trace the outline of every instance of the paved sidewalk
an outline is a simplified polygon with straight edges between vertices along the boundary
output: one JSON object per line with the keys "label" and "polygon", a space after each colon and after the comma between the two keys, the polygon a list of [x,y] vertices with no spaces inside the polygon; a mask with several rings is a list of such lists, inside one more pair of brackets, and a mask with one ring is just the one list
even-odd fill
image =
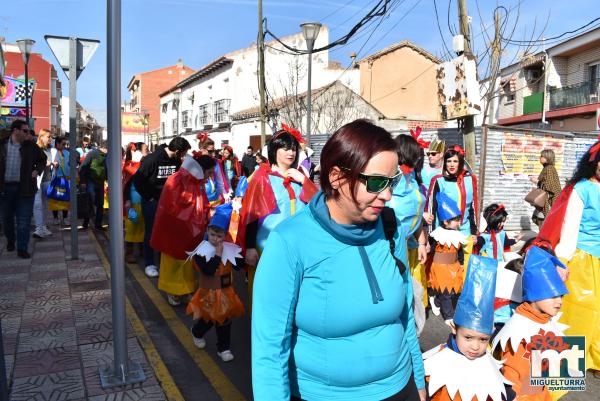
{"label": "paved sidewalk", "polygon": [[43,240],[31,240],[32,259],[18,259],[15,252],[6,253],[4,237],[0,242],[0,281],[2,285],[0,296],[0,318],[2,322],[5,359],[12,401],[29,400],[87,400],[91,401],[112,400],[167,400],[130,324],[128,322],[128,347],[130,358],[141,363],[147,378],[145,382],[124,387],[104,390],[100,387],[99,368],[113,361],[110,282],[89,233],[85,231],[79,231],[79,253],[82,260],[66,262],[65,257],[70,255],[70,231],[57,231],[57,227],[52,227],[54,235]]}

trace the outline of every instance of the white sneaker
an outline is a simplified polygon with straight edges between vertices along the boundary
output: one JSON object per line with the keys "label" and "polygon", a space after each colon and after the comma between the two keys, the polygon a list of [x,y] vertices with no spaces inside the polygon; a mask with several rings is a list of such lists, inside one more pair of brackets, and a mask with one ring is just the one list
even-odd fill
{"label": "white sneaker", "polygon": [[47,226],[43,225],[40,231],[43,236],[50,236],[54,234],[49,230]]}
{"label": "white sneaker", "polygon": [[149,277],[154,278],[159,276],[159,272],[158,268],[154,265],[147,265],[145,269],[145,274]]}
{"label": "white sneaker", "polygon": [[181,301],[180,297],[175,295],[167,294],[167,298],[168,302],[171,306],[179,306],[181,305]]}
{"label": "white sneaker", "polygon": [[432,296],[429,297],[429,302],[432,312],[435,316],[439,316],[440,314],[440,309],[439,307],[435,305],[435,298]]}
{"label": "white sneaker", "polygon": [[193,333],[192,332],[192,337],[194,345],[198,348],[200,349],[204,349],[206,345],[206,342],[204,338],[198,338],[193,335]]}
{"label": "white sneaker", "polygon": [[218,356],[225,362],[228,362],[234,359],[234,356],[230,350],[226,350],[222,352],[217,352]]}
{"label": "white sneaker", "polygon": [[71,220],[67,217],[63,219],[63,226],[68,227],[71,225],[70,221]]}

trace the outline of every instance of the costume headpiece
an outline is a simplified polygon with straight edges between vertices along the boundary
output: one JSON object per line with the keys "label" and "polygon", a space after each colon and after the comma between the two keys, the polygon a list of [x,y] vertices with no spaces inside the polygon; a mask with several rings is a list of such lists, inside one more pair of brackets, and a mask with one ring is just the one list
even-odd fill
{"label": "costume headpiece", "polygon": [[496,284],[496,277],[498,265],[497,260],[477,255],[470,255],[465,283],[458,301],[454,317],[454,321],[458,326],[463,327],[485,334],[491,335],[494,330],[494,304]]}
{"label": "costume headpiece", "polygon": [[[590,156],[589,161],[592,162],[595,160],[600,150],[600,141],[599,142],[598,142],[590,148]],[[600,136],[599,135],[599,140],[600,140]]]}
{"label": "costume headpiece", "polygon": [[524,263],[523,274],[523,300],[533,302],[565,295],[568,291],[559,273],[558,269],[567,269],[565,265],[556,257],[536,246],[532,246],[527,253]]}
{"label": "costume headpiece", "polygon": [[456,152],[462,156],[464,157],[465,153],[464,149],[460,146],[459,145],[455,145],[451,147],[446,150],[452,150]]}
{"label": "costume headpiece", "polygon": [[221,229],[226,232],[228,231],[232,212],[233,210],[231,203],[225,203],[227,204],[220,205],[216,207],[215,212],[208,226],[209,227],[217,227]]}
{"label": "costume headpiece", "polygon": [[410,134],[417,142],[420,146],[421,148],[426,149],[430,146],[430,142],[425,141],[424,139],[420,137],[422,130],[421,126],[417,126],[414,132],[411,128],[410,133]]}
{"label": "costume headpiece", "polygon": [[428,149],[428,151],[433,152],[443,153],[445,150],[445,141],[435,138],[430,143]]}
{"label": "costume headpiece", "polygon": [[245,195],[248,185],[247,177],[246,176],[242,176],[239,180],[235,191],[235,197],[242,197]]}
{"label": "costume headpiece", "polygon": [[436,196],[437,204],[437,214],[440,221],[448,221],[461,216],[462,214],[456,202],[443,192],[438,192]]}
{"label": "costume headpiece", "polygon": [[202,143],[206,141],[209,137],[209,136],[207,132],[201,132],[197,134],[196,138]]}
{"label": "costume headpiece", "polygon": [[291,135],[296,139],[299,144],[304,143],[305,141],[299,131],[291,127],[290,127],[284,123],[282,123],[282,131],[287,133]]}

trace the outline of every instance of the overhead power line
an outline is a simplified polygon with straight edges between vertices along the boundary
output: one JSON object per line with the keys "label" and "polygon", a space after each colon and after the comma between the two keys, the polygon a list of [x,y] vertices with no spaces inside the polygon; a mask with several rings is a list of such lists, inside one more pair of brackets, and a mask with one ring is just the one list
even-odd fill
{"label": "overhead power line", "polygon": [[597,22],[600,21],[600,17],[594,19],[586,24],[580,27],[570,31],[567,31],[559,35],[553,37],[528,41],[524,41],[505,38],[502,38],[502,40],[508,43],[513,44],[542,44],[557,40],[567,35],[577,33]]}
{"label": "overhead power line", "polygon": [[[314,53],[330,49],[337,46],[346,44],[361,28],[376,18],[385,16],[388,11],[389,3],[393,0],[380,0],[369,12],[366,16],[361,19],[348,33],[335,41],[321,48],[314,49],[313,52]],[[267,29],[264,33],[271,36],[287,49],[298,54],[307,54],[307,50],[296,48],[288,45],[282,41],[273,33]]]}

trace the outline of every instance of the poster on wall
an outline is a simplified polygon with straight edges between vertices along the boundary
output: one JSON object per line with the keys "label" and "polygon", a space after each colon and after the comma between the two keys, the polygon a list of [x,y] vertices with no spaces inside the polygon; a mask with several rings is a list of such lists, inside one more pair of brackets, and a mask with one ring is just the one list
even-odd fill
{"label": "poster on wall", "polygon": [[[4,81],[4,85],[0,87],[0,106],[5,107],[25,107],[26,94],[25,85],[25,81],[23,80],[5,76],[3,79]],[[28,82],[30,99],[32,97],[35,85],[35,80],[29,80]]]}
{"label": "poster on wall", "polygon": [[122,135],[143,135],[145,131],[145,123],[143,115],[137,113],[127,112],[121,112]]}
{"label": "poster on wall", "polygon": [[503,167],[500,174],[516,176],[514,175],[537,176],[541,172],[542,168],[540,161],[540,154],[542,150],[547,149],[553,150],[555,154],[555,167],[559,172],[562,168],[564,153],[564,141],[560,139],[549,136],[541,137],[528,134],[524,135],[504,132],[502,137],[501,152],[501,156]]}

